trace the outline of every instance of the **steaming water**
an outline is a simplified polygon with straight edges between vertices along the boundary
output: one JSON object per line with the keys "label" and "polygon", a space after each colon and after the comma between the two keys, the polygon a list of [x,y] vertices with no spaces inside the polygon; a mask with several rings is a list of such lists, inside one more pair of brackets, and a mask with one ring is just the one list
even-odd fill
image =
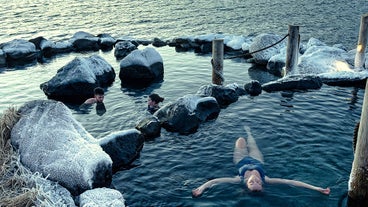
{"label": "steaming water", "polygon": [[[319,90],[296,92],[290,97],[283,97],[281,93],[264,93],[256,97],[243,96],[236,102],[223,109],[216,120],[202,124],[197,133],[185,136],[163,130],[160,137],[146,142],[135,167],[114,174],[113,186],[124,194],[128,206],[318,206],[336,206],[341,195],[346,191],[353,155],[351,144],[354,125],[359,121],[364,90],[359,89],[324,86]],[[2,18],[0,38],[2,43],[18,38],[28,39],[43,35],[46,39],[57,40],[69,38],[77,31],[85,31],[93,34],[108,33],[115,37],[126,36],[149,39],[156,37],[163,39],[220,32],[236,35],[258,34],[264,32],[287,34],[287,24],[301,25],[302,41],[314,37],[330,45],[341,43],[351,50],[356,45],[361,15],[368,11],[368,2],[364,0],[344,1],[333,0],[299,1],[273,0],[221,1],[188,0],[174,1],[98,1],[54,0],[46,1],[35,0],[7,1],[1,0],[0,14]],[[211,82],[210,56],[195,54],[191,52],[177,53],[173,47],[155,48],[163,56],[165,71],[164,82],[152,86],[144,90],[133,90],[121,89],[119,77],[106,93],[105,104],[107,111],[103,116],[98,116],[93,109],[89,114],[82,114],[72,109],[76,118],[95,138],[101,138],[114,131],[132,129],[145,112],[147,96],[154,91],[165,97],[165,104],[187,94],[195,93],[201,86]],[[261,195],[251,195],[239,186],[226,185],[216,186],[197,199],[191,198],[191,190],[211,178],[235,175],[236,171],[232,163],[232,151],[235,140],[240,136],[245,136],[244,125],[250,126],[254,136],[265,157],[265,167],[270,177],[280,177],[300,180],[323,187],[331,186],[331,196],[325,196],[313,191],[283,185],[267,186]],[[102,55],[119,74],[119,64],[112,51],[80,54],[75,53],[58,56],[47,61],[23,68],[12,68],[0,69],[0,112],[11,106],[20,106],[27,101],[35,99],[47,99],[38,86],[54,76],[57,70],[78,56]],[[267,73],[252,69],[250,64],[238,59],[224,61],[225,82],[243,84],[254,78],[264,83],[275,78]]]}

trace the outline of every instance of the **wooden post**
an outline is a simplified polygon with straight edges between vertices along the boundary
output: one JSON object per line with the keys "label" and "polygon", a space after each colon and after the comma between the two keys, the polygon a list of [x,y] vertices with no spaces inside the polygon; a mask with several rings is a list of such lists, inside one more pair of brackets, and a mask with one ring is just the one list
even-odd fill
{"label": "wooden post", "polygon": [[286,59],[285,70],[283,74],[283,76],[290,72],[296,68],[298,59],[299,51],[299,26],[295,26],[289,25],[288,32],[289,35],[288,40],[287,50]]}
{"label": "wooden post", "polygon": [[212,67],[212,82],[213,84],[222,85],[224,81],[223,74],[223,66],[224,50],[224,46],[223,39],[214,39],[212,43],[212,61],[211,59]]}
{"label": "wooden post", "polygon": [[366,15],[362,15],[361,20],[359,36],[356,54],[355,58],[354,67],[357,69],[362,69],[365,61],[365,50],[367,45],[368,27],[368,14],[364,14]]}
{"label": "wooden post", "polygon": [[367,81],[366,86],[361,115],[356,144],[354,155],[354,159],[352,165],[348,186],[348,207],[368,206],[368,83]]}

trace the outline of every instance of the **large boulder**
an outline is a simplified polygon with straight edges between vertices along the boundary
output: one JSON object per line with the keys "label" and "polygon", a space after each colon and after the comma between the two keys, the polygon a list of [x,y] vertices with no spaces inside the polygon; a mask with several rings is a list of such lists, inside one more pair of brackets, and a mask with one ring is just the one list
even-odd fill
{"label": "large boulder", "polygon": [[246,94],[245,90],[241,88],[236,84],[230,84],[225,86],[213,84],[209,84],[211,85],[207,85],[200,87],[196,94],[202,96],[210,96],[215,98],[220,106],[221,108],[228,106],[228,105],[237,101],[240,95]]}
{"label": "large boulder", "polygon": [[113,169],[114,171],[120,168],[120,167],[124,167],[132,163],[139,155],[143,147],[144,142],[144,138],[142,134],[138,130],[134,129],[129,129],[131,130],[126,130],[114,132],[103,138],[99,140],[99,144],[106,153],[109,154],[113,162]]}
{"label": "large boulder", "polygon": [[334,72],[351,71],[353,67],[346,61],[350,56],[347,51],[336,47],[324,46],[309,46],[303,55],[299,57],[299,62],[297,66],[293,72],[292,70],[292,74],[317,74]]}
{"label": "large boulder", "polygon": [[187,95],[180,98],[174,102],[165,105],[153,114],[160,120],[162,127],[169,131],[176,132],[183,134],[190,134],[196,132],[200,124],[205,121],[215,119],[217,118],[220,112],[220,107],[215,98],[213,97],[205,97],[197,95]]}
{"label": "large boulder", "polygon": [[35,45],[33,43],[26,40],[20,39],[14,39],[12,41],[0,44],[0,49],[2,49],[6,56],[6,60],[9,65],[20,65],[29,63],[33,63],[37,62],[38,52]]}
{"label": "large boulder", "polygon": [[112,161],[109,155],[105,153],[95,139],[85,130],[81,124],[74,119],[70,110],[63,103],[50,100],[37,100],[28,102],[18,110],[21,116],[20,120],[16,123],[11,132],[11,144],[19,151],[20,157],[20,161],[33,172],[38,172],[52,180],[57,182],[69,190],[73,195],[77,195],[87,190],[99,187],[106,187],[110,186],[112,178]]}
{"label": "large boulder", "polygon": [[110,86],[114,82],[116,74],[112,66],[105,60],[101,57],[97,55],[93,55],[87,58],[81,57],[77,57],[66,65],[57,71],[57,74],[50,80],[41,84],[40,87],[47,96],[48,98],[58,100],[65,102],[82,104],[87,98],[93,97],[93,92],[94,88],[99,87],[104,88]]}
{"label": "large boulder", "polygon": [[143,50],[135,50],[125,57],[120,63],[120,70],[119,77],[121,80],[121,85],[124,87],[135,87],[142,88],[146,87],[155,82],[159,82],[163,80],[164,73],[163,60],[161,56],[153,47],[148,47]]}
{"label": "large boulder", "polygon": [[318,76],[312,75],[290,75],[280,79],[266,83],[262,85],[262,89],[266,91],[267,92],[284,91],[291,90],[303,90],[316,89],[320,89],[322,86],[322,80]]}
{"label": "large boulder", "polygon": [[[278,44],[274,45],[274,46],[264,50],[260,51],[259,50],[263,49],[276,43],[282,39],[282,37],[278,35],[265,33],[266,34],[261,34],[255,37],[249,48],[249,52],[254,54],[252,54],[252,55],[256,64],[263,65],[267,65],[268,62],[271,57],[279,53],[280,53],[280,49],[285,47],[286,45],[286,41],[284,40]],[[260,52],[255,52],[258,51]]]}

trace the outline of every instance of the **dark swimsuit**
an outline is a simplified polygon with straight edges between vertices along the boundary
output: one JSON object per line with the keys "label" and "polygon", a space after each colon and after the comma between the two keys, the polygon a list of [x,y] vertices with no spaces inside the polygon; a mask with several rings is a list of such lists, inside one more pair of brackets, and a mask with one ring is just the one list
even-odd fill
{"label": "dark swimsuit", "polygon": [[158,107],[152,107],[148,106],[147,111],[148,111],[152,114],[153,114],[160,108]]}
{"label": "dark swimsuit", "polygon": [[259,172],[263,183],[265,183],[265,171],[263,167],[263,165],[260,161],[249,156],[248,156],[246,157],[245,157],[236,164],[236,166],[238,170],[239,175],[242,181],[244,181],[244,173],[248,170],[256,170]]}

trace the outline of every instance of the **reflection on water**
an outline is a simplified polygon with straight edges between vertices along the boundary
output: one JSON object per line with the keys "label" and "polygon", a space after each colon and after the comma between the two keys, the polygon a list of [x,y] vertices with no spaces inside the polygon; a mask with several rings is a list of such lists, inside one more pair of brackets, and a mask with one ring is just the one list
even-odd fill
{"label": "reflection on water", "polygon": [[103,102],[97,102],[96,107],[96,114],[100,116],[103,116],[101,115],[105,114],[106,110],[106,108]]}

